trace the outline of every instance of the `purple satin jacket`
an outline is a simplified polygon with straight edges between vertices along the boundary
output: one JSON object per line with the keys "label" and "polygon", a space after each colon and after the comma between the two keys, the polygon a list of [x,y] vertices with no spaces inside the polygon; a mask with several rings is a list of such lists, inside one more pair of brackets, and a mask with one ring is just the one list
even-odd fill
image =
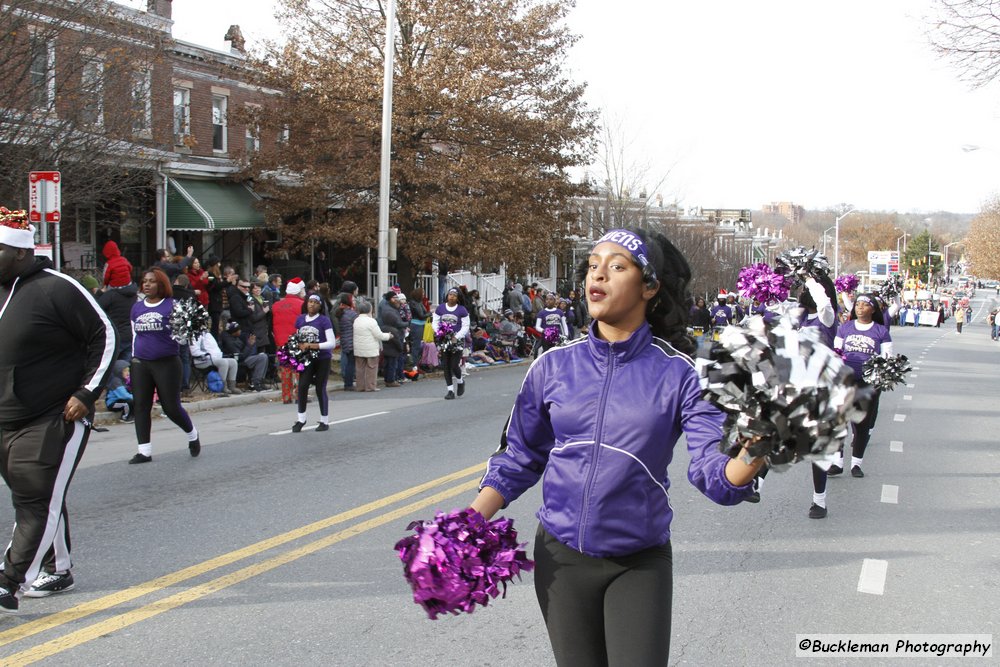
{"label": "purple satin jacket", "polygon": [[543,353],[529,369],[502,437],[500,449],[492,456],[480,487],[493,487],[509,504],[543,477],[543,504],[537,515],[544,528],[565,545],[594,557],[622,556],[669,541],[672,512],[668,495],[670,484],[667,471],[678,438],[685,433],[691,458],[687,478],[704,494],[719,505],[735,505],[751,493],[751,485],[735,486],[726,479],[724,470],[729,458],[717,450],[722,436],[723,413],[700,398],[699,380],[691,359],[662,340],[653,337],[646,323],[627,340],[611,344],[594,336],[593,324],[587,337]]}

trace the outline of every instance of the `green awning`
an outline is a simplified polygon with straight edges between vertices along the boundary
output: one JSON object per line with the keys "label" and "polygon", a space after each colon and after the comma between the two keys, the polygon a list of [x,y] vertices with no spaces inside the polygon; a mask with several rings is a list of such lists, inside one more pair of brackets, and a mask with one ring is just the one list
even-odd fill
{"label": "green awning", "polygon": [[167,199],[166,230],[206,231],[211,230],[241,230],[265,227],[264,216],[254,205],[261,198],[245,185],[231,182],[174,178],[170,178]]}

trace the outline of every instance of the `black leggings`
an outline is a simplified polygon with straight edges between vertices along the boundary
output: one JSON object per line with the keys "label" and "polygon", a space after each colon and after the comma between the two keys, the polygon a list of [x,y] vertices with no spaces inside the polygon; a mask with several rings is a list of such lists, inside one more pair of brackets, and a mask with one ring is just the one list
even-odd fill
{"label": "black leggings", "polygon": [[[873,397],[865,418],[860,423],[852,424],[853,437],[852,450],[852,455],[857,458],[863,458],[866,449],[869,443],[871,435],[871,430],[874,428],[878,413],[880,396],[881,392],[876,390]],[[842,456],[845,445],[842,444],[839,450]]]}
{"label": "black leggings", "polygon": [[450,387],[454,382],[462,379],[461,362],[463,352],[461,350],[443,353],[440,358],[441,363],[444,369],[444,373],[446,385]]}
{"label": "black leggings", "polygon": [[547,628],[557,664],[565,666],[647,666],[668,664],[671,628],[672,584],[672,555],[670,542],[622,557],[596,558],[582,554],[562,544],[540,526],[536,535],[534,551],[536,593]]}
{"label": "black leggings", "polygon": [[814,491],[817,494],[825,493],[828,477],[827,471],[815,463],[811,463]]}
{"label": "black leggings", "polygon": [[165,415],[186,433],[190,433],[194,427],[188,414],[181,405],[180,392],[182,370],[180,358],[176,356],[152,360],[143,360],[133,357],[130,370],[135,411],[135,428],[138,444],[150,443],[151,417],[154,390],[157,394]]}
{"label": "black leggings", "polygon": [[309,388],[311,384],[315,385],[321,416],[328,416],[328,403],[327,384],[331,370],[331,358],[313,360],[300,374],[298,388],[298,413],[305,413],[307,404]]}

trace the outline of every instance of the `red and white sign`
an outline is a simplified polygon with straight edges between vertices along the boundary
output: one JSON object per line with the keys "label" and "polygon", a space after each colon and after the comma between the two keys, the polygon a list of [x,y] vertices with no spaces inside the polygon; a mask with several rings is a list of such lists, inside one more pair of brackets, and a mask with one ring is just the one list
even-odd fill
{"label": "red and white sign", "polygon": [[45,221],[55,223],[61,220],[61,175],[59,171],[31,171],[29,175],[29,221],[33,223],[41,222],[44,214]]}

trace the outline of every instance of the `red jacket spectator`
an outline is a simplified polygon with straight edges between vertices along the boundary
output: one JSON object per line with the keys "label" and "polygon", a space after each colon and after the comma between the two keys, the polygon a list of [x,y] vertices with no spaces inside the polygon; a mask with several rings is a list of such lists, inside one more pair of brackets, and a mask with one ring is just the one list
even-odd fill
{"label": "red jacket spectator", "polygon": [[304,292],[304,285],[300,278],[294,278],[288,282],[286,289],[286,296],[274,303],[271,312],[272,316],[274,340],[276,347],[282,347],[287,341],[289,336],[296,331],[295,321],[302,312],[302,308]]}
{"label": "red jacket spectator", "polygon": [[132,266],[128,260],[122,256],[119,248],[113,240],[109,240],[103,247],[103,254],[107,261],[104,273],[103,283],[105,287],[122,287],[132,282]]}
{"label": "red jacket spectator", "polygon": [[208,272],[200,268],[200,264],[196,258],[192,263],[187,273],[190,283],[190,287],[192,291],[196,291],[196,299],[207,309],[209,305]]}

